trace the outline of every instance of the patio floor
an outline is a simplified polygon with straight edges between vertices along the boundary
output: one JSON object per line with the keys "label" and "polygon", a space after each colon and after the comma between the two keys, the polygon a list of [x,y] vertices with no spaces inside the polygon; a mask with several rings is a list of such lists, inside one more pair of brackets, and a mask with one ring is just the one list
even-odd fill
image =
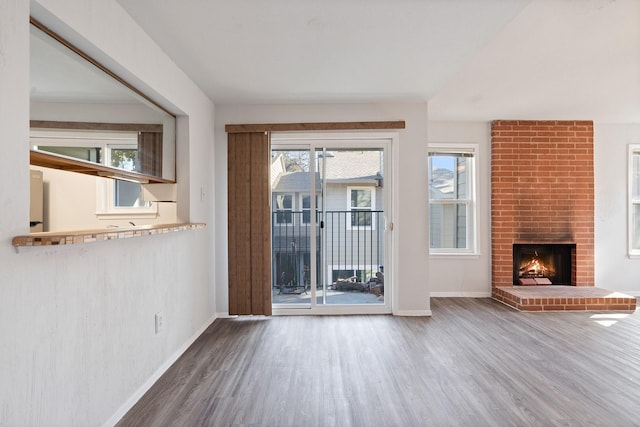
{"label": "patio floor", "polygon": [[[348,291],[326,290],[326,304],[384,304],[384,296],[379,297],[373,293],[357,291]],[[311,300],[311,289],[301,293],[280,293],[279,289],[274,289],[272,295],[272,300],[273,304],[310,304]],[[316,295],[318,300],[317,303],[321,303],[324,293],[322,290],[317,290]]]}

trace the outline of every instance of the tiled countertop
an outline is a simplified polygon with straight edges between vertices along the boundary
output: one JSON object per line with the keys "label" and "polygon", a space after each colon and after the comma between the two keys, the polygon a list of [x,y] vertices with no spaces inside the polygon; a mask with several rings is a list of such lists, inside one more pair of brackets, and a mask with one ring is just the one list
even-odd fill
{"label": "tiled countertop", "polygon": [[17,236],[12,239],[13,247],[53,246],[58,245],[65,245],[89,243],[98,241],[124,239],[150,235],[168,233],[206,227],[205,223],[174,223],[172,224],[164,224],[111,228],[88,230],[77,230],[62,232],[46,232],[32,233],[27,235]]}

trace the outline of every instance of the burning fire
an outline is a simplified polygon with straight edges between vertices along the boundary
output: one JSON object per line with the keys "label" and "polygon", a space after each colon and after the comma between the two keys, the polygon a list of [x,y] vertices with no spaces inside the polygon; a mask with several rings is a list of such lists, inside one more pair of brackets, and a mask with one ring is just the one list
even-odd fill
{"label": "burning fire", "polygon": [[529,260],[524,262],[521,266],[519,270],[519,277],[545,277],[549,275],[549,269],[543,262],[539,260],[537,251],[536,250],[534,257]]}

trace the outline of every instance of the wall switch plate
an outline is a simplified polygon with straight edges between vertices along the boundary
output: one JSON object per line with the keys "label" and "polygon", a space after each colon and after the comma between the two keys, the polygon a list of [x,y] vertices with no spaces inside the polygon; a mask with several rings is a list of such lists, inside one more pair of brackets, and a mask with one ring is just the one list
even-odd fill
{"label": "wall switch plate", "polygon": [[158,334],[163,331],[164,327],[164,314],[161,312],[159,312],[155,314],[155,334]]}

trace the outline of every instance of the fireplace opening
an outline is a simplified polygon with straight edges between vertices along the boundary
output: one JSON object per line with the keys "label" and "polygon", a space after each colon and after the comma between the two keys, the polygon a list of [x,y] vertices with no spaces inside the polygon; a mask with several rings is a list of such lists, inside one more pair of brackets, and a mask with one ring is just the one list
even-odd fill
{"label": "fireplace opening", "polygon": [[513,281],[514,285],[572,285],[572,254],[575,249],[575,244],[513,244]]}

